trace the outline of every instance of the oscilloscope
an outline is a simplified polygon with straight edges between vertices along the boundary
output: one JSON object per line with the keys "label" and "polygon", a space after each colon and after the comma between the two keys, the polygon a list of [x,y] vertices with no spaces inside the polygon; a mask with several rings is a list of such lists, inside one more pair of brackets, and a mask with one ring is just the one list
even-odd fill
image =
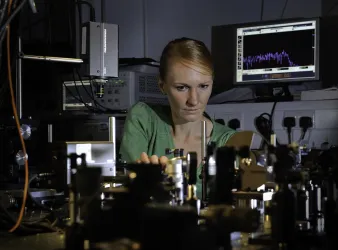
{"label": "oscilloscope", "polygon": [[319,80],[319,19],[310,19],[312,20],[292,21],[281,21],[273,23],[257,25],[253,26],[237,27],[236,32],[235,78],[235,84],[249,84],[257,82],[265,83],[274,82],[298,82],[315,80]]}

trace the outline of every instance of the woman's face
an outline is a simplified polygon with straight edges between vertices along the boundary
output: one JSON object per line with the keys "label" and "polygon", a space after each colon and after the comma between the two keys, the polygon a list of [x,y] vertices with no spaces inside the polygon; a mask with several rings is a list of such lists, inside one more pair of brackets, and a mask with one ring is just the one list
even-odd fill
{"label": "woman's face", "polygon": [[194,66],[186,66],[182,63],[176,62],[171,65],[165,80],[161,85],[162,88],[167,95],[172,112],[173,118],[180,123],[192,122],[201,120],[210,96],[212,89],[213,79],[211,75],[207,75],[200,73],[198,67]]}

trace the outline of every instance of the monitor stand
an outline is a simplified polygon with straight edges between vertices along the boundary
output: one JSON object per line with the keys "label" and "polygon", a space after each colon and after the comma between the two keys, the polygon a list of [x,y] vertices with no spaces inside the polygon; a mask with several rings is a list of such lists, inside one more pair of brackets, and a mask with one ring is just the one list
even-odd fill
{"label": "monitor stand", "polygon": [[260,87],[255,86],[254,88],[255,96],[256,94],[255,102],[288,102],[293,101],[293,97],[290,92],[289,89],[288,85],[277,86],[272,84],[272,86],[258,86]]}

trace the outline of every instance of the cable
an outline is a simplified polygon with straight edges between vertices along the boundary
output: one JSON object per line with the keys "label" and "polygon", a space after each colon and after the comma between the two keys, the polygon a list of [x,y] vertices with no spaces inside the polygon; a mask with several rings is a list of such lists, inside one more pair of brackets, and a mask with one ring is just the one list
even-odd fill
{"label": "cable", "polygon": [[81,6],[79,5],[87,5],[90,9],[90,21],[96,22],[95,9],[91,3],[87,1],[76,1],[76,3],[78,6],[78,12],[82,14]]}
{"label": "cable", "polygon": [[322,16],[325,16],[331,13],[338,5],[338,1],[333,4],[333,6]]}
{"label": "cable", "polygon": [[[76,71],[79,79],[83,88],[87,94],[92,100],[96,105],[97,101],[95,100],[93,88],[91,84],[91,83],[90,81],[90,86],[89,84],[91,90],[89,94],[89,92],[83,82],[79,72],[77,68],[76,67]],[[102,107],[104,108],[103,105]],[[75,79],[75,76],[74,77]]]}
{"label": "cable", "polygon": [[274,103],[271,110],[270,115],[269,125],[270,127],[270,134],[274,133],[273,132],[273,118],[275,110],[277,103],[278,102],[274,102]]}
{"label": "cable", "polygon": [[299,126],[302,130],[301,135],[299,141],[300,143],[303,139],[304,140],[306,133],[308,130],[308,129],[313,127],[313,122],[312,117],[304,116],[305,117],[300,117],[299,122]]}
{"label": "cable", "polygon": [[285,127],[287,131],[288,139],[288,144],[291,144],[292,142],[292,130],[296,125],[296,118],[294,117],[284,117],[283,122],[283,127]]}
{"label": "cable", "polygon": [[[3,20],[7,11],[8,0],[4,0],[3,2],[2,0],[2,6],[0,12],[1,12],[0,19],[0,26],[3,22]],[[0,44],[0,67],[1,69],[2,60],[2,56],[3,50],[2,41]]]}
{"label": "cable", "polygon": [[100,107],[106,110],[103,111],[109,111],[111,110],[107,108],[102,105],[97,101],[96,100],[94,96],[92,81],[91,79],[89,80],[90,84],[90,88],[91,88],[92,95],[89,93],[85,87],[84,83],[83,82],[80,74],[77,68],[76,67],[77,74],[80,81],[88,96],[91,97],[91,98],[95,105]]}
{"label": "cable", "polygon": [[[20,231],[20,233],[29,234],[33,234],[49,232],[55,232],[62,231],[57,227],[55,226],[55,222],[53,223],[50,222],[50,219],[55,220],[53,217],[47,215],[47,216],[33,220],[31,219],[27,221],[22,221],[22,222],[18,228],[18,231]],[[0,224],[1,228],[10,228],[10,224],[11,225],[16,222],[15,221],[12,214],[0,203]]]}
{"label": "cable", "polygon": [[53,209],[50,207],[48,207],[43,204],[38,202],[34,196],[33,198],[31,191],[31,187],[30,187],[33,181],[38,180],[41,178],[46,177],[54,176],[54,174],[50,173],[41,173],[32,176],[29,181],[28,188],[28,194],[33,203],[38,207],[45,211],[52,212],[53,212]]}
{"label": "cable", "polygon": [[[12,75],[10,51],[10,22],[23,6],[26,1],[27,0],[23,0],[7,21],[6,24],[8,25],[7,30],[7,61],[8,75],[11,98],[12,107],[18,133],[23,151],[25,157],[27,154],[25,143],[20,130],[21,127],[17,112],[17,111],[13,86]],[[19,215],[15,224],[8,232],[14,232],[20,225],[22,221],[25,210],[26,203],[27,199],[29,179],[29,175],[28,162],[26,156],[24,160],[25,162],[25,178],[22,203]],[[10,15],[12,3],[12,0],[9,0],[8,9],[8,15]]]}
{"label": "cable", "polygon": [[0,20],[0,25],[3,21],[3,19],[5,15],[7,7],[8,1],[9,0],[6,0],[2,1],[3,5],[1,10],[0,13],[1,11]]}
{"label": "cable", "polygon": [[[95,108],[90,106],[83,100],[80,92],[77,85],[75,76],[74,69],[73,70],[73,81],[75,88],[76,91],[78,96],[81,101],[87,108],[88,109],[91,111],[95,111]],[[85,90],[87,91],[86,88]],[[101,110],[96,110],[99,111]],[[88,92],[87,93],[88,95]]]}
{"label": "cable", "polygon": [[92,112],[95,110],[90,109],[91,107],[84,103],[75,95],[74,94],[63,81],[63,85],[68,93],[76,100],[81,103],[85,105],[85,106],[88,110],[88,111]]}
{"label": "cable", "polygon": [[12,9],[15,9],[17,5],[18,0],[13,0],[12,5]]}
{"label": "cable", "polygon": [[280,19],[283,19],[285,11],[287,7],[289,1],[287,0],[285,0],[284,6],[282,11]]}
{"label": "cable", "polygon": [[27,0],[22,0],[22,1],[19,5],[13,12],[10,16],[10,9],[12,5],[12,1],[14,0],[8,0],[11,2],[9,2],[10,4],[8,5],[9,13],[8,15],[9,17],[6,22],[1,28],[0,31],[0,43],[1,45],[3,41],[6,33],[6,28],[11,22],[23,7]]}
{"label": "cable", "polygon": [[254,131],[254,135],[255,134],[261,137],[261,139],[267,144],[265,145],[270,145],[270,141],[266,139],[263,135],[258,132]]}
{"label": "cable", "polygon": [[263,21],[264,10],[265,0],[261,0],[261,6],[260,17],[260,21]]}
{"label": "cable", "polygon": [[[277,102],[274,102],[270,114],[265,112],[256,117],[254,123],[256,130],[267,140],[263,141],[261,146],[263,147],[266,145],[266,141],[270,141],[270,137],[273,133],[273,118]],[[277,140],[277,145],[279,145],[278,141]]]}

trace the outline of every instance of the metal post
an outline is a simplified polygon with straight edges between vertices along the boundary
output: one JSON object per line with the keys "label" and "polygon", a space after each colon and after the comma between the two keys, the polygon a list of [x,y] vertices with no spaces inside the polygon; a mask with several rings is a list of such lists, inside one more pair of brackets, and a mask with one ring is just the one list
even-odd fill
{"label": "metal post", "polygon": [[52,143],[53,141],[53,125],[52,124],[48,124],[48,143]]}
{"label": "metal post", "polygon": [[206,154],[207,138],[207,130],[206,121],[202,121],[201,128],[201,150],[202,162],[206,161],[205,160]]}
{"label": "metal post", "polygon": [[101,22],[104,23],[106,22],[106,15],[105,0],[101,0]]}
{"label": "metal post", "polygon": [[19,35],[18,40],[18,55],[16,59],[16,106],[19,119],[22,119],[22,60],[21,56],[22,52],[22,47],[21,38]]}
{"label": "metal post", "polygon": [[116,163],[117,159],[116,154],[116,118],[114,117],[109,117],[109,141],[113,142],[113,156],[114,154],[113,161],[114,161],[113,172],[112,170],[113,174],[111,175],[116,176]]}
{"label": "metal post", "polygon": [[206,161],[206,154],[207,130],[206,121],[202,121],[201,124],[201,151],[202,167],[203,165],[202,172],[202,203],[203,207],[205,207],[207,202],[207,182],[208,164]]}

